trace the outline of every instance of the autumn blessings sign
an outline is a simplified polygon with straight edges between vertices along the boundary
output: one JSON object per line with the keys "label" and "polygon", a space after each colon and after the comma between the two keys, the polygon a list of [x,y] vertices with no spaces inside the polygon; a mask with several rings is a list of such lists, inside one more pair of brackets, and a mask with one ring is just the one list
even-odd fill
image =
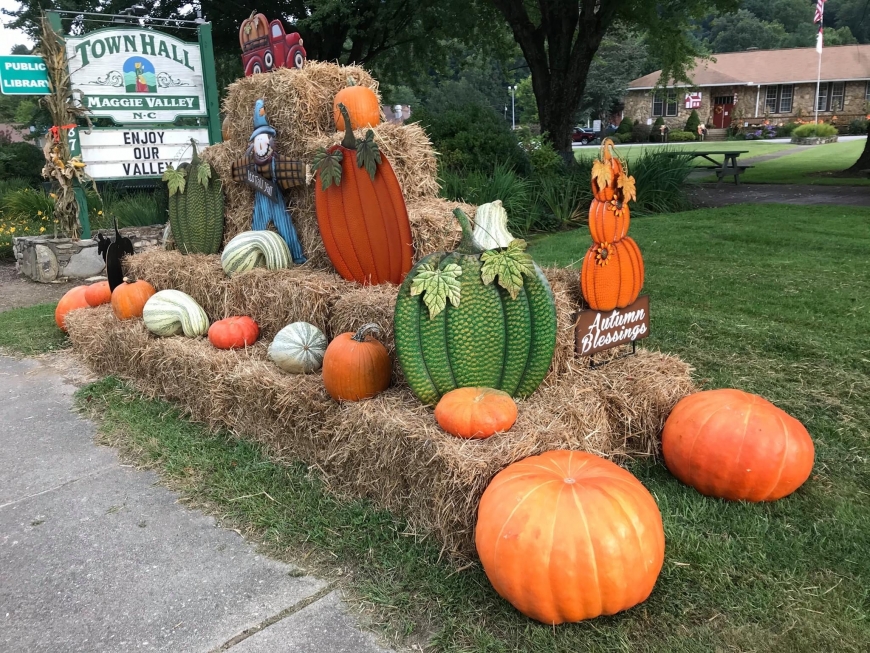
{"label": "autumn blessings sign", "polygon": [[575,329],[576,353],[585,356],[634,341],[648,337],[650,331],[649,320],[649,295],[643,295],[626,308],[607,311],[584,310],[579,313]]}

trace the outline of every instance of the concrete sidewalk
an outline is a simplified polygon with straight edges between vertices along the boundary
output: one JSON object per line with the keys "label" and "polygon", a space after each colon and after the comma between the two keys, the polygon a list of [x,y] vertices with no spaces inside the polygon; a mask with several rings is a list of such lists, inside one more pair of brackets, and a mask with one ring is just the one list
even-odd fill
{"label": "concrete sidewalk", "polygon": [[282,563],[260,556],[237,533],[217,527],[214,519],[180,506],[174,493],[158,485],[155,474],[122,467],[113,450],[93,444],[94,425],[70,412],[74,388],[43,362],[0,357],[0,634],[0,650],[14,652],[180,651],[371,653],[382,651],[370,634],[360,631],[332,586]]}

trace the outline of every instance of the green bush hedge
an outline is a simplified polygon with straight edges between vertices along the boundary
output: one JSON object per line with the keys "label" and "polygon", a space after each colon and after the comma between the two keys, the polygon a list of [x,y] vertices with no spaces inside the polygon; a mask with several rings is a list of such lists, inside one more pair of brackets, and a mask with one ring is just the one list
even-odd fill
{"label": "green bush hedge", "polygon": [[685,127],[685,131],[693,134],[697,134],[697,131],[700,124],[700,119],[697,111],[693,109],[686,123]]}
{"label": "green bush hedge", "polygon": [[792,135],[801,138],[812,137],[829,137],[837,134],[837,129],[832,125],[824,123],[814,124],[815,123],[811,123],[798,126],[793,131]]}
{"label": "green bush hedge", "polygon": [[694,132],[688,131],[671,131],[668,136],[668,140],[672,142],[681,142],[696,141],[696,136]]}
{"label": "green bush hedge", "polygon": [[16,177],[25,179],[30,185],[35,185],[43,181],[41,171],[45,164],[44,154],[38,147],[26,142],[0,143],[0,180]]}
{"label": "green bush hedge", "polygon": [[619,125],[616,134],[630,134],[635,123],[635,121],[628,117],[622,119]]}
{"label": "green bush hedge", "polygon": [[789,122],[782,125],[776,127],[776,137],[790,137],[799,124],[794,122]]}
{"label": "green bush hedge", "polygon": [[632,127],[631,141],[637,143],[642,143],[649,142],[651,131],[650,125],[637,123]]}
{"label": "green bush hedge", "polygon": [[849,130],[849,134],[855,134],[859,135],[868,133],[868,121],[864,119],[857,119],[850,122]]}

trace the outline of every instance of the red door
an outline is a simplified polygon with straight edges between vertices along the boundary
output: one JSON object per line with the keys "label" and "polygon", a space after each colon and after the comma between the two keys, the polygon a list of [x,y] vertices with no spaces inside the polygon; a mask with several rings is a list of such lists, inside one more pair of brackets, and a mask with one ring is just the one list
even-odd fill
{"label": "red door", "polygon": [[731,123],[733,110],[735,105],[733,95],[731,96],[721,96],[713,98],[713,122],[715,128],[725,128],[729,127]]}

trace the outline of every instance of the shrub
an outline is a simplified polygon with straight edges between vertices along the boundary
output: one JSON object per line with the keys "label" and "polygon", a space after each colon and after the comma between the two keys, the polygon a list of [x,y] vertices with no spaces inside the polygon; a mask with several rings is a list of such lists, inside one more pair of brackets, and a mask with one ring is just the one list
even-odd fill
{"label": "shrub", "polygon": [[527,126],[518,129],[516,133],[520,146],[525,152],[533,172],[542,174],[555,172],[562,168],[564,164],[561,156],[555,150],[545,134],[533,135]]}
{"label": "shrub", "polygon": [[696,141],[696,134],[692,132],[688,131],[671,131],[668,136],[668,140],[674,142],[681,142]]}
{"label": "shrub", "polygon": [[679,148],[661,148],[643,148],[641,155],[630,165],[630,172],[636,179],[637,201],[632,208],[635,213],[664,213],[682,211],[691,207],[686,191],[686,180],[694,168],[692,155],[683,154]]}
{"label": "shrub", "polygon": [[631,142],[640,143],[648,142],[650,138],[651,130],[650,126],[643,124],[635,124],[632,129],[631,138]]}
{"label": "shrub", "polygon": [[8,179],[14,177],[23,178],[31,185],[39,184],[42,180],[41,171],[45,164],[45,159],[43,153],[38,147],[26,142],[0,143],[0,179]]}
{"label": "shrub", "polygon": [[811,123],[801,125],[794,129],[792,135],[800,138],[813,137],[829,137],[837,134],[837,129],[832,125],[824,123],[815,124]]}
{"label": "shrub", "polygon": [[123,195],[107,192],[104,194],[102,211],[92,228],[109,228],[113,226],[113,217],[117,219],[119,228],[135,226],[148,226],[166,223],[166,212],[161,210],[155,194],[143,192],[133,192]]}
{"label": "shrub", "polygon": [[490,174],[479,170],[466,173],[448,169],[442,169],[440,177],[441,195],[450,200],[463,201],[477,205],[497,200],[501,200],[508,215],[508,229],[515,235],[522,235],[531,231],[535,221],[533,192],[531,182],[517,174],[516,170],[504,164],[497,164]]}
{"label": "shrub", "polygon": [[697,111],[693,109],[686,123],[685,127],[685,131],[693,134],[697,134],[697,131],[700,124],[700,119]]}
{"label": "shrub", "polygon": [[663,119],[664,118],[660,116],[658,117],[657,117],[653,124],[653,128],[657,128],[665,124]]}
{"label": "shrub", "polygon": [[868,133],[868,121],[864,119],[857,119],[850,122],[849,129],[849,134],[864,134]]}
{"label": "shrub", "polygon": [[620,123],[616,133],[621,134],[630,134],[635,123],[632,119],[628,117],[624,117]]}
{"label": "shrub", "polygon": [[776,127],[776,137],[790,137],[795,129],[798,127],[798,123],[792,122],[788,122],[783,124]]}
{"label": "shrub", "polygon": [[589,168],[584,164],[575,166],[566,174],[543,177],[537,180],[538,195],[536,199],[538,216],[533,227],[543,230],[557,230],[586,219],[588,215],[588,207],[592,199],[592,194],[589,180],[591,173],[591,162]]}
{"label": "shrub", "polygon": [[490,172],[500,163],[523,173],[528,172],[529,164],[524,151],[519,147],[515,136],[500,115],[489,107],[472,104],[436,113],[428,111],[424,108],[415,112],[414,118],[425,128],[436,150],[441,153],[441,164],[447,168],[468,173],[476,171]]}

